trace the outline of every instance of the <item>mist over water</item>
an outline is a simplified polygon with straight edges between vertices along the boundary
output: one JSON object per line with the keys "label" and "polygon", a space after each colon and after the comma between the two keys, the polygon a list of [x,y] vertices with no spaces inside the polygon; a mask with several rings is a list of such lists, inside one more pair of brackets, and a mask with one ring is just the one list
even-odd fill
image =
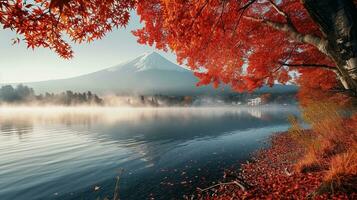
{"label": "mist over water", "polygon": [[[266,145],[265,141],[275,132],[284,131],[288,128],[287,115],[299,115],[298,107],[281,105],[265,107],[234,107],[230,106],[220,107],[135,108],[105,107],[0,107],[0,199],[93,199],[112,195],[114,191],[115,179],[120,169],[124,169],[120,184],[120,194],[123,199],[146,199],[150,197],[161,199],[182,198],[182,195],[194,193],[196,187],[205,187],[220,179],[225,169],[248,160],[251,153]],[[98,191],[93,191],[95,186],[101,187]]]}

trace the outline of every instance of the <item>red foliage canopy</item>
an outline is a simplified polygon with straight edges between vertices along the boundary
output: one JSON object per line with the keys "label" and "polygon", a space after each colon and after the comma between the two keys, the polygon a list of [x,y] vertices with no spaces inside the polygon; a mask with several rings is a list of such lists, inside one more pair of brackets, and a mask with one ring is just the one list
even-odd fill
{"label": "red foliage canopy", "polygon": [[[108,32],[112,30],[112,27],[125,26],[128,22],[130,9],[134,8],[136,0],[51,0],[36,0],[32,1],[12,0],[0,0],[0,24],[2,24],[4,29],[9,28],[22,35],[26,41],[29,48],[41,47],[45,47],[53,49],[61,56],[65,58],[71,58],[73,55],[70,45],[64,40],[64,33],[74,42],[90,41],[101,38]],[[13,43],[19,42],[20,38],[16,38]]]}
{"label": "red foliage canopy", "polygon": [[241,91],[246,90],[250,91],[265,84],[273,85],[275,80],[285,83],[293,78],[287,72],[298,69],[302,74],[303,82],[307,80],[312,81],[323,88],[330,88],[336,84],[334,69],[334,63],[314,45],[302,38],[311,37],[318,38],[322,35],[317,26],[311,19],[300,0],[284,0],[277,4],[270,0],[257,1],[251,0],[228,0],[224,1],[220,0],[141,0],[138,4],[138,13],[145,24],[144,28],[134,32],[140,43],[152,45],[165,50],[170,49],[175,52],[180,62],[186,62],[192,69],[197,70],[196,74],[200,79],[200,84],[212,83],[217,86],[221,82],[229,84],[236,90]]}

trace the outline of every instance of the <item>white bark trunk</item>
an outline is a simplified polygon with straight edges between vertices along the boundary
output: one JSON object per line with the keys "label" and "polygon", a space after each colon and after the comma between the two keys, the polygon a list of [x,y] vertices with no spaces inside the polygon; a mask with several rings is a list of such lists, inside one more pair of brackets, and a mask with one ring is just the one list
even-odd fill
{"label": "white bark trunk", "polygon": [[350,88],[350,87],[348,83],[345,79],[346,78],[342,78],[344,77],[342,76],[338,73],[336,73],[338,78],[343,86],[345,88],[343,89],[349,90]]}
{"label": "white bark trunk", "polygon": [[347,82],[348,88],[357,96],[357,18],[357,12],[356,5],[353,0],[303,0],[301,1],[315,23],[319,25],[320,29],[328,43],[326,47],[328,52],[330,52],[330,56],[335,62],[338,69],[339,69],[341,78],[345,80],[345,82],[341,81],[344,86]]}
{"label": "white bark trunk", "polygon": [[350,58],[347,62],[346,68],[351,76],[352,79],[357,80],[357,57],[352,57],[354,58]]}

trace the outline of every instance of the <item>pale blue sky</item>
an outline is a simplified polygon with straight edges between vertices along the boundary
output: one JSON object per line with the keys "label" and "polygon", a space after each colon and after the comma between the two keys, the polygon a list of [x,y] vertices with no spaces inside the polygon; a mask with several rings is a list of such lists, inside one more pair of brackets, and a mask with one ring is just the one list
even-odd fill
{"label": "pale blue sky", "polygon": [[[92,72],[113,66],[119,63],[136,57],[146,52],[155,50],[148,46],[140,45],[136,42],[136,38],[131,33],[131,31],[140,27],[139,19],[137,15],[132,15],[131,21],[125,29],[121,28],[110,33],[101,40],[95,41],[89,44],[72,45],[75,54],[73,59],[67,60],[62,59],[56,54],[50,50],[41,48],[33,50],[27,49],[24,41],[19,45],[12,45],[10,40],[17,35],[9,30],[0,29],[0,83],[15,83],[37,81],[64,78],[76,76]],[[171,61],[176,62],[174,54],[156,51]]]}

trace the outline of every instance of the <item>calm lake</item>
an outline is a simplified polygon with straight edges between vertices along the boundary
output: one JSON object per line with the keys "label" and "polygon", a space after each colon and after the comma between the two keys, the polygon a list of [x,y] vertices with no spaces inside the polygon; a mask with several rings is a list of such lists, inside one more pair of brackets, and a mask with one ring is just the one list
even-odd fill
{"label": "calm lake", "polygon": [[267,145],[266,140],[275,132],[287,130],[289,126],[287,119],[289,115],[299,115],[299,108],[292,106],[271,106],[267,107],[177,108],[26,108],[0,108],[0,200],[62,199],[93,199],[113,196],[116,179],[120,171],[125,169],[120,178],[120,197],[125,200],[162,199],[182,199],[183,195],[195,193],[196,187],[203,188],[212,185],[214,181],[222,179],[224,169],[246,162],[254,151]]}

